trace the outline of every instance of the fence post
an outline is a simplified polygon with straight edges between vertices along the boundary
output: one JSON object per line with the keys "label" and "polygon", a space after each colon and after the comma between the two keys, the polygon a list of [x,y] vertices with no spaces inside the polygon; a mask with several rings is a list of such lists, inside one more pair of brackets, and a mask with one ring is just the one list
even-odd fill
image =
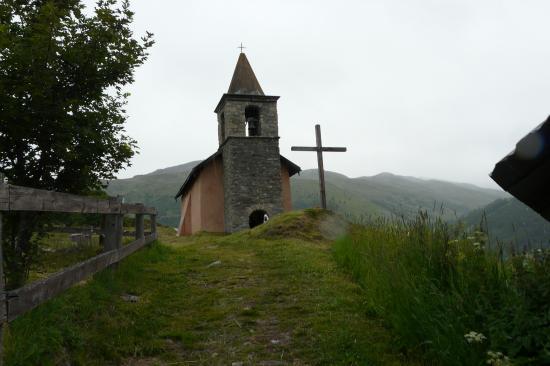
{"label": "fence post", "polygon": [[144,238],[144,215],[142,214],[136,214],[135,217],[135,239],[140,239]]}
{"label": "fence post", "polygon": [[156,234],[157,230],[156,218],[156,214],[151,214],[153,215],[150,215],[151,235]]}
{"label": "fence post", "polygon": [[[123,215],[119,213],[114,213],[112,214],[105,214],[103,218],[102,224],[103,246],[103,251],[105,252],[121,248],[123,229]],[[117,196],[117,198],[110,198],[110,201],[120,202],[120,200]]]}
{"label": "fence post", "polygon": [[[4,276],[3,269],[2,232],[2,211],[0,211],[0,366],[4,365],[3,364],[3,358],[4,354],[3,345],[3,341],[4,325],[7,319],[7,308],[6,297]],[[0,173],[0,188],[3,184],[3,177]]]}

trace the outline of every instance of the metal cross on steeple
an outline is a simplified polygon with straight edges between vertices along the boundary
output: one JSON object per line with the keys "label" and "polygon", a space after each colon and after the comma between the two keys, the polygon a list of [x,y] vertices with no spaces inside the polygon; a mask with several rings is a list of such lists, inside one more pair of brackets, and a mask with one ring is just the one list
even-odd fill
{"label": "metal cross on steeple", "polygon": [[236,48],[240,48],[240,52],[243,53],[243,49],[247,48],[243,46],[242,42],[239,44],[241,45]]}
{"label": "metal cross on steeple", "polygon": [[315,125],[316,137],[316,147],[309,147],[295,146],[291,147],[291,151],[313,151],[317,152],[318,165],[319,179],[320,189],[321,207],[326,210],[326,201],[325,182],[324,175],[323,156],[323,152],[345,152],[347,151],[346,147],[324,147],[322,146],[320,125]]}

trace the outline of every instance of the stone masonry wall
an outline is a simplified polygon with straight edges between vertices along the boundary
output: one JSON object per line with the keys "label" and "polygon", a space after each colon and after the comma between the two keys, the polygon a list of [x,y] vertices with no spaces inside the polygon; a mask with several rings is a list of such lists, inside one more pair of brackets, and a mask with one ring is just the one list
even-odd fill
{"label": "stone masonry wall", "polygon": [[219,145],[223,143],[221,127],[221,115],[224,114],[224,118],[225,138],[232,136],[246,136],[245,113],[246,106],[255,106],[259,108],[260,114],[260,128],[261,136],[270,137],[278,137],[278,119],[276,102],[262,102],[256,101],[252,102],[246,101],[239,101],[229,100],[225,102],[223,109],[218,114],[218,125]]}
{"label": "stone masonry wall", "polygon": [[233,232],[244,229],[249,228],[249,216],[255,210],[260,209],[266,211],[270,217],[283,211],[281,175],[281,166],[278,142],[278,137],[230,137],[223,146],[224,194],[225,207],[224,211],[226,232]]}

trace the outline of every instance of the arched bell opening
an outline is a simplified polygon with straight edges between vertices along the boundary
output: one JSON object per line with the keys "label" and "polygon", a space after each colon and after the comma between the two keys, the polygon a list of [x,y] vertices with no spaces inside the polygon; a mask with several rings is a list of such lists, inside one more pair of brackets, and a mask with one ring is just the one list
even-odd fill
{"label": "arched bell opening", "polygon": [[260,209],[252,212],[249,217],[249,224],[250,228],[253,228],[266,222],[269,220],[269,216],[266,211]]}
{"label": "arched bell opening", "polygon": [[246,136],[260,136],[261,131],[260,130],[260,112],[258,106],[248,106],[245,110],[246,132]]}

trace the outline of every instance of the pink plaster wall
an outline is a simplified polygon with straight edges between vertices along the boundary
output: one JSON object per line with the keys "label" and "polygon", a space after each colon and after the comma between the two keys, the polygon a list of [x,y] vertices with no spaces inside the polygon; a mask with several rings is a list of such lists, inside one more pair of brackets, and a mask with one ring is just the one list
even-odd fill
{"label": "pink plaster wall", "polygon": [[291,211],[292,209],[291,196],[290,183],[290,179],[288,171],[288,168],[284,165],[281,166],[282,189],[282,197],[283,207],[284,211]]}
{"label": "pink plaster wall", "polygon": [[201,229],[199,230],[210,232],[224,232],[224,202],[223,179],[223,173],[222,158],[215,158],[201,173],[199,178],[201,186]]}
{"label": "pink plaster wall", "polygon": [[178,235],[190,235],[200,231],[215,232],[224,232],[224,205],[223,182],[223,170],[221,158],[216,158],[203,168],[199,176],[194,182],[192,187],[182,199],[180,225],[178,231]]}
{"label": "pink plaster wall", "polygon": [[181,205],[181,214],[179,226],[178,231],[178,236],[187,235],[191,235],[191,219],[190,210],[190,195],[186,195],[186,196],[182,198]]}

